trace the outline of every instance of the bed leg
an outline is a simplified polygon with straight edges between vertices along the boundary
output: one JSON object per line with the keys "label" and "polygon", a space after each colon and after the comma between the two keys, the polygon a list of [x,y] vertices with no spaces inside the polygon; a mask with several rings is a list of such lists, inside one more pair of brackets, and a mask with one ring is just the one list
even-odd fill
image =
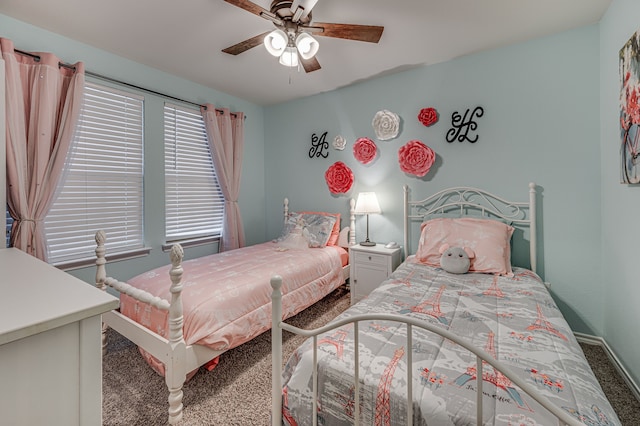
{"label": "bed leg", "polygon": [[173,425],[178,423],[182,420],[183,416],[183,403],[182,405],[183,394],[182,387],[175,389],[170,389],[169,392],[168,403],[169,401],[169,424]]}
{"label": "bed leg", "polygon": [[[98,230],[95,235],[96,247],[95,251],[96,257],[96,288],[106,292],[106,284],[103,282],[106,278],[106,250],[104,244],[106,240],[106,233],[102,230]],[[106,323],[102,323],[101,330],[102,356],[106,355],[107,338],[106,333],[107,327]]]}
{"label": "bed leg", "polygon": [[282,280],[281,276],[277,275],[271,278],[272,294],[272,426],[282,426],[282,329],[280,325],[282,320],[282,296],[281,292]]}

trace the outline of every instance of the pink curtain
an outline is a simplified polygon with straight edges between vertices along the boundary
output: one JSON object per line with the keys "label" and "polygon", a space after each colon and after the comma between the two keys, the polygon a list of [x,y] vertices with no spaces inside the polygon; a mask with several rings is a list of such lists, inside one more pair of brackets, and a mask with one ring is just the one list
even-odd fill
{"label": "pink curtain", "polygon": [[245,236],[238,201],[241,174],[244,139],[243,127],[245,115],[241,112],[231,114],[228,109],[224,109],[220,113],[212,104],[207,104],[200,109],[204,120],[209,143],[217,175],[225,200],[225,209],[222,238],[221,252],[245,246]]}
{"label": "pink curtain", "polygon": [[6,78],[6,112],[7,194],[9,211],[14,220],[11,235],[11,245],[45,261],[47,256],[45,235],[43,222],[53,200],[75,130],[79,115],[84,87],[84,63],[76,63],[73,69],[59,65],[59,59],[50,53],[33,53],[34,57],[15,52],[12,40],[0,38],[0,47],[5,64]]}

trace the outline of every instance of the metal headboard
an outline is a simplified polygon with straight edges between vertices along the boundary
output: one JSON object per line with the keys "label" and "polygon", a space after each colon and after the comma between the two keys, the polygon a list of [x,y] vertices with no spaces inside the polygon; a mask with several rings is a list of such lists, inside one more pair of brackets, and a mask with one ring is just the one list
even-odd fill
{"label": "metal headboard", "polygon": [[516,228],[529,228],[529,249],[530,269],[535,273],[537,268],[536,195],[536,184],[532,182],[529,186],[529,199],[525,202],[516,202],[506,200],[488,192],[471,187],[455,187],[442,190],[425,199],[418,201],[409,201],[409,186],[404,184],[404,239],[405,257],[409,254],[411,241],[411,223],[424,221],[437,214],[458,214],[462,217],[467,216],[499,218],[509,221]]}

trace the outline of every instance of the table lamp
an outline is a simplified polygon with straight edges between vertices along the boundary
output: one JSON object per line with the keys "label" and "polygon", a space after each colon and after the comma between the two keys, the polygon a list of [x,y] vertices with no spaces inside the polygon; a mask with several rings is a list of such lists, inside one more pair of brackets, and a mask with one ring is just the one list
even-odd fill
{"label": "table lamp", "polygon": [[376,246],[376,243],[369,240],[369,214],[380,214],[381,210],[375,192],[360,192],[358,196],[355,207],[354,214],[366,214],[367,218],[366,231],[366,240],[359,243],[364,246]]}

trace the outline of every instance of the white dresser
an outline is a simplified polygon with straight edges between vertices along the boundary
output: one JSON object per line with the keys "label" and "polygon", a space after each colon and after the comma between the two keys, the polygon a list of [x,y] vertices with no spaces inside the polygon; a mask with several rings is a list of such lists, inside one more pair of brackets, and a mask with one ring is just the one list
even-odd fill
{"label": "white dresser", "polygon": [[0,249],[0,384],[0,425],[65,425],[100,426],[102,422],[102,366],[101,343],[101,314],[119,306],[118,299],[17,249]]}

